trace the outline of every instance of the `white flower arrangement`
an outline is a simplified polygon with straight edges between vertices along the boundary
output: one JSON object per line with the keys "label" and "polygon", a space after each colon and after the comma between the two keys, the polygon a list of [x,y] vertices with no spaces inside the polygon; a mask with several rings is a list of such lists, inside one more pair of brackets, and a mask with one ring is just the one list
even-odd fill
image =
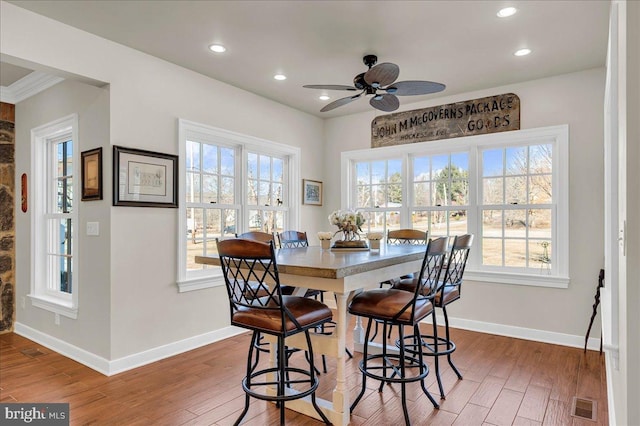
{"label": "white flower arrangement", "polygon": [[384,236],[383,233],[377,232],[371,232],[367,234],[367,239],[370,240],[382,240]]}
{"label": "white flower arrangement", "polygon": [[353,240],[357,238],[359,239],[359,232],[363,232],[361,226],[367,221],[362,213],[351,210],[344,211],[340,210],[335,210],[328,218],[330,224],[338,227],[340,229],[335,233],[344,232],[344,240]]}
{"label": "white flower arrangement", "polygon": [[317,235],[319,240],[331,240],[334,234],[333,232],[318,232]]}

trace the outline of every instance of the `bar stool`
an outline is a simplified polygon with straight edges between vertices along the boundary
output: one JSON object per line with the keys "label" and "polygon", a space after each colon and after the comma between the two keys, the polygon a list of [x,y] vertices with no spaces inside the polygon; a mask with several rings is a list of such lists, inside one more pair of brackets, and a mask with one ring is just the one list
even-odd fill
{"label": "bar stool", "polygon": [[[426,348],[424,355],[434,357],[435,370],[441,398],[446,398],[441,379],[439,364],[439,357],[446,355],[449,364],[459,379],[463,378],[452,360],[451,355],[456,349],[455,343],[451,340],[450,335],[448,316],[446,306],[460,298],[464,271],[473,240],[473,235],[467,234],[455,237],[448,256],[444,278],[436,287],[433,303],[435,307],[442,309],[445,321],[445,337],[438,337],[435,309],[432,313],[433,335],[420,335],[420,345],[413,340],[405,344],[406,351],[412,354],[422,351]],[[393,288],[410,292],[415,291],[418,280],[408,279],[395,284]],[[396,345],[401,345],[397,340]]]}
{"label": "bar stool", "polygon": [[[240,234],[236,234],[236,238],[258,241],[266,243],[276,241],[273,233],[258,231],[251,231]],[[296,231],[286,231],[288,236],[295,239],[295,243],[289,244],[285,239],[281,239],[281,233],[277,234],[281,248],[283,243],[288,247],[297,247],[304,246],[306,239],[306,233],[300,233]],[[259,336],[256,340],[255,345],[256,349],[260,352],[269,353],[268,344],[264,340],[263,336]],[[251,291],[250,296],[257,297],[265,296],[264,292],[257,291],[258,283],[250,283],[248,291]],[[281,285],[281,290],[283,295],[291,295],[295,292],[295,287],[287,285]],[[310,289],[306,292],[305,297],[312,297],[316,298],[322,294],[319,290]],[[325,355],[322,356],[324,372],[327,373]],[[288,352],[289,357],[300,349],[290,349]],[[258,353],[255,361],[256,365],[259,361],[259,354]],[[315,371],[319,374],[319,369]],[[322,296],[320,299],[323,302]],[[310,355],[304,354],[308,357]]]}
{"label": "bar stool", "polygon": [[[275,255],[273,240],[267,243],[243,239],[231,239],[222,241],[217,240],[217,246],[230,304],[231,324],[252,331],[252,338],[247,359],[247,372],[241,384],[246,395],[244,408],[235,424],[239,424],[247,413],[251,397],[263,400],[276,402],[280,409],[280,425],[285,423],[285,402],[310,396],[312,404],[320,417],[326,424],[331,424],[317,404],[315,393],[319,383],[313,361],[313,350],[309,331],[332,319],[332,312],[325,304],[311,298],[282,295]],[[304,332],[307,345],[309,370],[288,366],[284,338]],[[261,369],[257,369],[258,361],[252,362],[257,341],[262,333],[277,337],[277,366]],[[261,297],[247,297],[247,287],[249,283],[258,285]],[[303,389],[293,389],[294,385]]]}
{"label": "bar stool", "polygon": [[[388,230],[387,233],[386,243],[389,245],[426,245],[428,241],[427,237],[429,232],[416,229],[407,228],[407,229]],[[385,285],[392,286],[402,279],[413,278],[415,274],[411,274],[389,280],[384,281],[379,284],[382,289]],[[378,324],[376,321],[374,333],[370,341],[374,341],[378,332]],[[391,338],[392,327],[389,327],[387,339]]]}
{"label": "bar stool", "polygon": [[[422,265],[418,275],[417,284],[413,293],[393,288],[380,288],[362,292],[353,298],[348,309],[351,314],[369,318],[364,342],[368,342],[373,322],[382,321],[384,334],[389,326],[397,325],[399,332],[399,354],[389,352],[385,343],[381,354],[368,355],[368,343],[364,347],[363,358],[358,367],[362,373],[362,389],[350,408],[352,413],[364,394],[366,387],[366,378],[369,377],[380,381],[379,391],[381,392],[385,383],[400,383],[402,406],[406,425],[410,424],[406,400],[406,383],[420,381],[421,387],[435,408],[440,408],[425,386],[424,379],[429,374],[429,368],[423,357],[422,346],[418,344],[416,354],[410,354],[405,351],[405,339],[417,341],[420,337],[419,322],[433,312],[432,300],[435,295],[435,285],[438,281],[447,251],[447,238],[439,238],[428,243]],[[404,338],[404,326],[413,326],[413,334]]]}

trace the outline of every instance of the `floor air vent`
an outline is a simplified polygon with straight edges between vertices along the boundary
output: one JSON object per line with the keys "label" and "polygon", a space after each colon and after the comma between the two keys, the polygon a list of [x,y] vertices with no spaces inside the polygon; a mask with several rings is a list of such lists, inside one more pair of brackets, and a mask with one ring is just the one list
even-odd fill
{"label": "floor air vent", "polygon": [[37,348],[29,348],[21,351],[22,354],[31,358],[34,358],[42,355],[46,355],[46,353]]}
{"label": "floor air vent", "polygon": [[597,417],[597,401],[582,398],[574,397],[573,396],[571,412],[571,416],[589,420],[596,421]]}

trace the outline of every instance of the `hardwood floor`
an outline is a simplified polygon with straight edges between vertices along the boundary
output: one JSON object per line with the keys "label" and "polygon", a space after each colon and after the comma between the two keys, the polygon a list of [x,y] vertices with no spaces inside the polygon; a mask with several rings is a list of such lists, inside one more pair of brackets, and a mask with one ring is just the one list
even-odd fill
{"label": "hardwood floor", "polygon": [[[72,425],[232,425],[245,403],[241,384],[250,334],[245,334],[110,377],[105,376],[16,334],[0,334],[0,402],[69,402]],[[606,425],[608,420],[604,357],[593,351],[583,352],[579,349],[453,329],[452,336],[458,347],[453,359],[465,378],[459,381],[445,360],[442,373],[447,399],[441,401],[441,410],[435,410],[417,384],[408,385],[409,412],[414,425],[570,425],[580,426]],[[382,393],[377,393],[378,382],[368,380],[366,393],[354,411],[351,420],[352,425],[391,425],[404,423],[397,385],[386,385]],[[243,425],[278,425],[278,410],[271,404],[253,399]],[[597,422],[570,417],[573,396],[597,400]],[[347,361],[346,372],[352,399],[361,387],[361,375],[357,366],[360,357],[357,353],[355,358]],[[319,396],[329,399],[335,383],[335,361],[327,357],[328,373],[320,376]],[[320,425],[319,421],[287,410],[286,423],[293,425]],[[431,372],[427,378],[428,388],[437,399],[438,393],[434,376]],[[36,348],[45,354],[33,357],[25,355],[21,351]],[[300,353],[295,362],[303,362]]]}

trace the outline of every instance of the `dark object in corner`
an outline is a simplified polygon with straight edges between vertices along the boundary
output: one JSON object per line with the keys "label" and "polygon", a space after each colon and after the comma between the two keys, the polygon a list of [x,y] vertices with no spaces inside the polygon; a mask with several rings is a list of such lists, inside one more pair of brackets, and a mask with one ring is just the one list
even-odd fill
{"label": "dark object in corner", "polygon": [[[595,297],[595,301],[593,305],[593,311],[585,338],[584,352],[586,353],[588,340],[589,336],[595,317],[597,313],[597,308],[600,303],[600,288],[604,287],[604,269],[601,269],[599,273],[598,285],[596,291]],[[602,354],[603,346],[602,339],[602,335],[601,333],[600,346],[600,354]]]}

